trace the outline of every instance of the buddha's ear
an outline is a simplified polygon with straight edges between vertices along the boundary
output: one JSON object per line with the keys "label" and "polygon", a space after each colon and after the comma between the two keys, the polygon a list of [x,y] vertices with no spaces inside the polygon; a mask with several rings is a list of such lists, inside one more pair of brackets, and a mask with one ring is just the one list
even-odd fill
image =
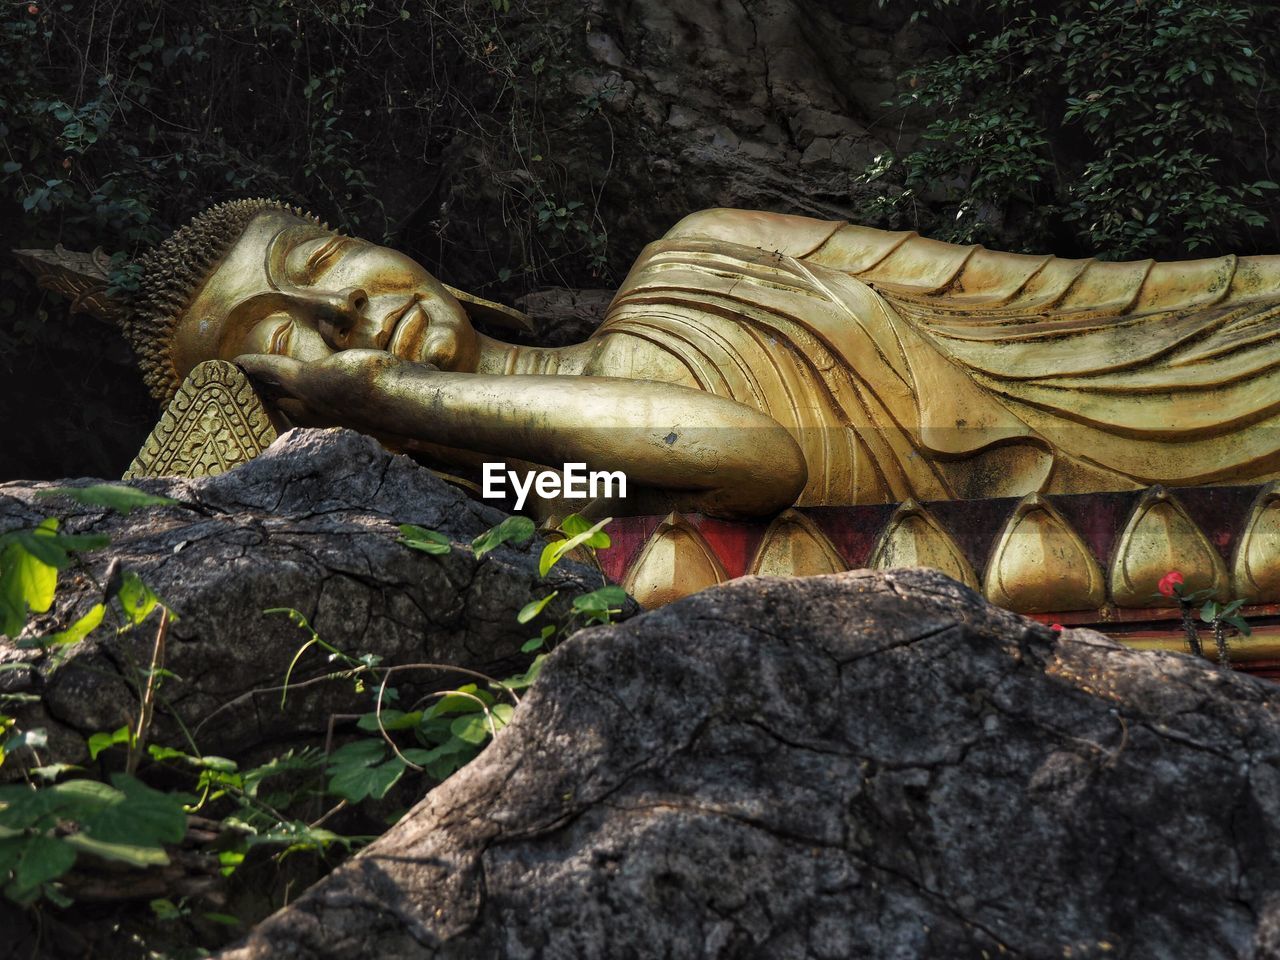
{"label": "buddha's ear", "polygon": [[536,327],[527,315],[513,308],[487,300],[445,284],[445,289],[461,303],[470,317],[482,323],[496,327],[528,333],[536,333]]}
{"label": "buddha's ear", "polygon": [[111,259],[100,247],[89,253],[68,251],[59,244],[52,250],[16,250],[12,251],[21,264],[36,277],[39,286],[68,298],[71,302],[71,312],[86,312],[99,319],[110,322],[119,322],[124,305],[120,299],[108,294]]}

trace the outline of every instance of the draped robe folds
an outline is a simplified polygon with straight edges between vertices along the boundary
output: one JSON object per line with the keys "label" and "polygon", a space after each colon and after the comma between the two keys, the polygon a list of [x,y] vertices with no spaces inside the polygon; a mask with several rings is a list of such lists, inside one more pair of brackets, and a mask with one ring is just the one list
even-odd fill
{"label": "draped robe folds", "polygon": [[1115,263],[999,253],[840,223],[744,211],[714,210],[690,216],[641,253],[597,335],[625,332],[677,358],[700,388],[759,409],[790,430],[804,451],[810,474],[800,505],[847,504],[1127,489],[1158,483],[1173,485],[1256,482],[1280,476],[1280,257],[1228,257],[1200,261]]}

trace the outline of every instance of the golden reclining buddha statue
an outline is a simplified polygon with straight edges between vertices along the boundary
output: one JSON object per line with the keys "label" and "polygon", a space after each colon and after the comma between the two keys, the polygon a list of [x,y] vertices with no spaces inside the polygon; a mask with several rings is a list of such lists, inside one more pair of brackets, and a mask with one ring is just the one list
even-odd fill
{"label": "golden reclining buddha statue", "polygon": [[460,477],[495,459],[554,468],[571,461],[627,475],[630,494],[623,513],[694,511],[721,517],[769,516],[790,507],[960,499],[1260,482],[1280,475],[1280,257],[1232,257],[1180,262],[1110,262],[1000,253],[842,223],[752,211],[710,210],[690,215],[641,252],[596,332],[584,342],[560,348],[520,347],[479,333],[471,319],[519,318],[517,314],[447,287],[404,254],[329,230],[312,217],[273,201],[247,199],[210,208],[142,259],[141,293],[127,309],[110,301],[91,271],[27,253],[48,285],[74,290],[82,304],[119,319],[139,356],[149,388],[164,403],[203,360],[235,361],[290,423],[352,426]]}

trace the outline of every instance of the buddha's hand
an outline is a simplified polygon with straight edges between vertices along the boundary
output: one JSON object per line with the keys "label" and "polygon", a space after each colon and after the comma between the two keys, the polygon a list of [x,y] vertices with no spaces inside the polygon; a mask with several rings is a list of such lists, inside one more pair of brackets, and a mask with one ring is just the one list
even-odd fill
{"label": "buddha's hand", "polygon": [[411,362],[384,351],[353,349],[334,353],[322,359],[306,361],[270,354],[254,354],[237,357],[235,362],[249,377],[257,391],[297,423],[353,426],[373,429],[379,426],[379,408],[384,405],[388,381],[406,367],[425,372],[435,370],[431,365]]}

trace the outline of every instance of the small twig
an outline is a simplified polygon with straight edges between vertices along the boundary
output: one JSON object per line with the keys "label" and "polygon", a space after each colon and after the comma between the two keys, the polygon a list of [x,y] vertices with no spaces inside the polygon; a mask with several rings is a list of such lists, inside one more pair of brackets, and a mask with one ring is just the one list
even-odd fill
{"label": "small twig", "polygon": [[348,801],[344,799],[307,826],[311,829],[315,829],[319,827],[337,813],[343,809],[348,805]]}
{"label": "small twig", "polygon": [[339,671],[314,677],[304,681],[294,682],[287,685],[279,685],[255,688],[244,693],[221,705],[203,718],[192,730],[193,735],[198,733],[207,723],[222,712],[249,700],[258,695],[278,692],[286,688],[296,690],[319,683],[342,679],[349,679],[355,671]]}
{"label": "small twig", "polygon": [[512,700],[514,705],[518,706],[520,702],[520,696],[513,689],[504,682],[482,672],[450,664],[428,662],[396,665],[386,668],[386,674],[383,681],[392,673],[397,671],[415,669],[432,669],[450,672],[461,673],[481,679],[494,686],[502,688]]}
{"label": "small twig", "polygon": [[129,746],[126,763],[126,773],[131,775],[135,773],[145,748],[150,726],[152,722],[158,682],[158,675],[164,661],[166,640],[169,623],[169,609],[162,606],[149,673],[141,705],[141,709],[135,734]]}

